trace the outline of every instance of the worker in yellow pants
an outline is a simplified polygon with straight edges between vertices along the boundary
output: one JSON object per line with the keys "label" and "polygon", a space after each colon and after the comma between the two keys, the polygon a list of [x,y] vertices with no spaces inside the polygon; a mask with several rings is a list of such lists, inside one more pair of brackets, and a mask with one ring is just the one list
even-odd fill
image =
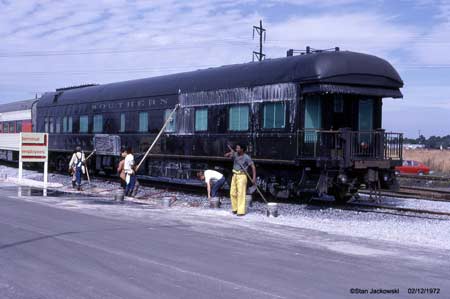
{"label": "worker in yellow pants", "polygon": [[246,215],[246,198],[247,180],[247,176],[243,171],[239,171],[233,170],[233,174],[231,184],[230,191],[230,195],[232,208],[232,212],[241,215]]}
{"label": "worker in yellow pants", "polygon": [[247,173],[247,168],[251,166],[253,175],[252,179],[252,183],[255,184],[256,182],[256,168],[253,162],[250,157],[245,153],[246,147],[241,144],[237,144],[234,151],[230,146],[230,152],[226,153],[225,157],[233,158],[234,162],[233,167],[233,174],[231,186],[230,191],[230,195],[232,206],[232,212],[240,216],[244,216],[246,212],[246,205]]}

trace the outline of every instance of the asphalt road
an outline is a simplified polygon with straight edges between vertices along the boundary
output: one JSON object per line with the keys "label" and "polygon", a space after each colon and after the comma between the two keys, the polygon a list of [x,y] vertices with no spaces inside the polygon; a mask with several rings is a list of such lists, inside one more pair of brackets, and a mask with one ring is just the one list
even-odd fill
{"label": "asphalt road", "polygon": [[[64,198],[54,199],[54,203],[42,203],[39,197],[18,199],[16,188],[0,185],[0,298],[334,298],[450,298],[450,254],[427,249],[402,247],[390,244],[326,234],[315,231],[265,223],[259,225],[231,216],[216,217],[188,211],[169,211],[162,209],[101,204],[83,198],[84,206],[64,204]],[[351,294],[351,288],[367,289],[370,293],[371,288],[398,289],[399,294],[381,295]],[[440,293],[432,295],[410,295],[407,288],[440,288]]]}

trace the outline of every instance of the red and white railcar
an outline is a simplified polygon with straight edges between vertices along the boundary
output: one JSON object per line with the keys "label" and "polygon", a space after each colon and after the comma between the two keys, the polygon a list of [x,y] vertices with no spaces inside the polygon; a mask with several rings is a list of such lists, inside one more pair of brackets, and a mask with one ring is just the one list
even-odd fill
{"label": "red and white railcar", "polygon": [[33,104],[38,100],[33,99],[31,100],[20,101],[4,104],[0,104],[0,160],[6,160],[13,161],[17,160],[18,152],[18,144],[19,138],[18,136],[20,132],[32,132],[32,112]]}

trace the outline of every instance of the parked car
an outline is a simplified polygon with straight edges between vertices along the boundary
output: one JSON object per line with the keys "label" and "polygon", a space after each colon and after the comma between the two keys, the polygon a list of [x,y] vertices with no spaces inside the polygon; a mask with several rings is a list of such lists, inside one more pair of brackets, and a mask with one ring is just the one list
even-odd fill
{"label": "parked car", "polygon": [[395,171],[397,175],[402,174],[407,174],[426,175],[430,173],[430,168],[424,164],[420,162],[412,160],[404,160],[402,166],[399,166],[395,167]]}

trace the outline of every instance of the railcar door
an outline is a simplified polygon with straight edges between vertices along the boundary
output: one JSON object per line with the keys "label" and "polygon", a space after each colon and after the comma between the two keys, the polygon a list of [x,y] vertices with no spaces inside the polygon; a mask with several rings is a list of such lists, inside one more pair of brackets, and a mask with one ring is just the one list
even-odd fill
{"label": "railcar door", "polygon": [[302,150],[302,155],[313,156],[317,156],[319,134],[318,130],[322,129],[322,100],[320,95],[309,95],[305,97],[304,107],[304,135],[303,140],[304,142]]}
{"label": "railcar door", "polygon": [[373,130],[374,103],[373,99],[368,98],[364,98],[359,100],[358,126],[358,130],[362,132],[359,136],[359,143],[364,142],[367,144],[371,144],[371,133]]}

